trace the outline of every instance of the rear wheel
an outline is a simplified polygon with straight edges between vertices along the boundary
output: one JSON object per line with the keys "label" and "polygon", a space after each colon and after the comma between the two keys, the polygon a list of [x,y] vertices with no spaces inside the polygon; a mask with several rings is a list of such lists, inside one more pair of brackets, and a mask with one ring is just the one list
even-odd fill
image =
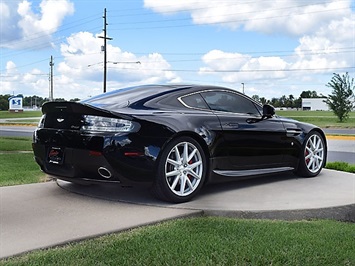
{"label": "rear wheel", "polygon": [[188,201],[198,193],[204,182],[207,168],[206,161],[206,157],[201,146],[197,141],[190,137],[181,137],[171,141],[163,151],[159,163],[157,176],[154,184],[153,185],[153,192],[156,197],[163,200],[177,203]]}
{"label": "rear wheel", "polygon": [[306,177],[313,177],[318,175],[321,171],[324,165],[326,158],[326,149],[325,140],[321,134],[315,131],[311,131],[308,135],[305,140],[303,147],[299,164],[296,174]]}

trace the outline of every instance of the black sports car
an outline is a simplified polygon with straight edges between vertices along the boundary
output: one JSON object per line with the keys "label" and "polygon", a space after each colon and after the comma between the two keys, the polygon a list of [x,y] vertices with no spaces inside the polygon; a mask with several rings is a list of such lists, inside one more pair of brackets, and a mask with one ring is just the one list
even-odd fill
{"label": "black sports car", "polygon": [[160,199],[173,202],[184,202],[196,195],[203,185],[209,182],[227,179],[235,179],[286,171],[293,171],[299,176],[312,177],[318,175],[326,162],[327,148],[325,135],[321,129],[316,126],[276,116],[274,108],[269,105],[262,106],[250,98],[236,91],[222,87],[195,85],[149,85],[126,88],[99,95],[80,102],[47,102],[42,107],[43,116],[34,134],[33,147],[36,161],[43,171],[56,178],[78,183],[91,182],[118,182],[122,183],[151,182],[153,194]]}

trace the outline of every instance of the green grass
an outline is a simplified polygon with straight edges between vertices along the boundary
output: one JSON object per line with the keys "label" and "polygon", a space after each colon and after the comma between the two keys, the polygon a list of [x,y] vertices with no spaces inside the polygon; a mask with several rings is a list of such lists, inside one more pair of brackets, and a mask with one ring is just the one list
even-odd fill
{"label": "green grass", "polygon": [[[46,175],[40,171],[39,166],[35,162],[33,156],[31,145],[31,138],[20,138],[4,137],[0,137],[0,186],[5,186],[44,182]],[[30,153],[22,153],[22,151],[26,151]]]}
{"label": "green grass", "polygon": [[349,119],[343,122],[339,122],[337,117],[330,111],[304,111],[286,110],[281,111],[276,111],[276,114],[282,116],[295,119],[304,122],[314,124],[322,128],[330,128],[334,127],[339,128],[355,128],[355,112],[351,112],[349,115]]}
{"label": "green grass", "polygon": [[328,169],[332,169],[334,170],[347,172],[351,173],[355,173],[355,164],[351,164],[344,162],[330,162],[326,164],[326,168]]}
{"label": "green grass", "polygon": [[11,118],[22,118],[35,117],[39,117],[39,119],[42,115],[41,111],[26,111],[17,113],[6,111],[0,111],[0,119]]}
{"label": "green grass", "polygon": [[24,138],[16,137],[0,137],[0,151],[30,151],[32,150],[31,143],[31,138],[29,137],[30,138],[22,137]]}
{"label": "green grass", "polygon": [[14,121],[14,122],[23,124],[24,123],[32,123],[30,124],[36,123],[37,125],[38,121],[39,123],[40,117],[33,119],[21,119],[23,120],[18,119],[14,120],[16,121],[12,120],[7,120],[10,121]]}
{"label": "green grass", "polygon": [[145,227],[118,234],[114,234],[56,248],[34,252],[10,259],[1,261],[0,265],[214,265],[338,265],[355,265],[355,224],[332,221],[304,221],[296,222],[257,220],[243,220],[227,218],[209,217],[200,217],[187,219],[171,221],[152,226]]}
{"label": "green grass", "polygon": [[1,160],[0,169],[0,186],[8,186],[24,184],[37,183],[45,181],[46,175],[40,171],[39,166],[35,162],[32,153],[10,153],[8,154],[0,154],[0,162]]}

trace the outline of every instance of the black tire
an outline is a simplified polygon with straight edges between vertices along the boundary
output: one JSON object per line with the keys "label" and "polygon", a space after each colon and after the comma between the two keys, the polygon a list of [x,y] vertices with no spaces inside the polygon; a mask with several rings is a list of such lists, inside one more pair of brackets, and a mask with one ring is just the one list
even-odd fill
{"label": "black tire", "polygon": [[177,203],[186,202],[192,199],[199,191],[204,184],[207,168],[206,156],[200,144],[194,139],[190,137],[179,137],[169,142],[162,152],[158,165],[157,175],[152,188],[152,193],[159,199],[170,202]]}
{"label": "black tire", "polygon": [[327,151],[326,148],[326,142],[323,136],[319,132],[315,131],[311,131],[307,136],[302,146],[302,152],[300,153],[299,164],[295,174],[305,177],[314,177],[318,175],[321,171],[325,164]]}

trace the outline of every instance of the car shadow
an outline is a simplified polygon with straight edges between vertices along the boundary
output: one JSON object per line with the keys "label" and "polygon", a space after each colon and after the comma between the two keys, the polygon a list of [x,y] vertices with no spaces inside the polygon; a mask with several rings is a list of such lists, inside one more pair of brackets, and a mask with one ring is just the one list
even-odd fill
{"label": "car shadow", "polygon": [[[104,200],[147,205],[174,207],[182,206],[186,203],[176,204],[161,201],[153,197],[150,191],[150,186],[147,184],[143,184],[132,186],[123,186],[119,184],[97,184],[88,186],[76,184],[60,180],[57,180],[58,186],[70,192],[93,198]],[[269,175],[240,180],[232,180],[206,185],[192,201],[198,200],[210,196],[215,196],[219,194],[228,193],[232,191],[236,192],[250,188],[255,188],[260,186],[267,185],[277,182],[282,182],[298,178],[291,172],[287,172],[285,173]]]}
{"label": "car shadow", "polygon": [[277,173],[260,176],[256,176],[248,178],[240,179],[230,180],[223,182],[223,181],[216,183],[206,185],[202,190],[202,194],[211,194],[222,193],[227,191],[236,190],[259,186],[276,182],[281,182],[300,178],[291,172],[285,172],[281,173]]}

